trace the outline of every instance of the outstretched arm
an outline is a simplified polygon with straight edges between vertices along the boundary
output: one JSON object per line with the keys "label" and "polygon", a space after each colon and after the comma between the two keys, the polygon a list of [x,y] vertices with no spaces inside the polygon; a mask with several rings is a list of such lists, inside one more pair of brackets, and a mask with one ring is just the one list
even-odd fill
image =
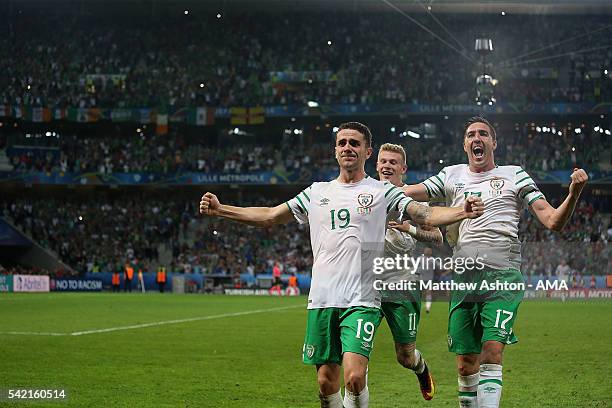
{"label": "outstretched arm", "polygon": [[414,221],[419,224],[430,226],[437,226],[451,224],[467,218],[478,218],[484,213],[484,203],[480,197],[471,196],[466,199],[463,207],[430,207],[419,204],[414,201],[407,205],[405,211],[408,216]]}
{"label": "outstretched arm", "polygon": [[430,198],[427,192],[426,186],[422,183],[411,185],[403,185],[402,189],[406,195],[412,198],[417,201],[424,202],[428,202]]}
{"label": "outstretched arm", "polygon": [[284,203],[274,207],[239,207],[221,204],[215,194],[208,192],[202,196],[200,203],[200,214],[210,216],[216,216],[240,222],[246,224],[258,227],[268,227],[277,224],[285,224],[294,219],[289,207]]}
{"label": "outstretched arm", "polygon": [[571,176],[571,182],[569,188],[569,194],[560,206],[556,209],[550,205],[546,199],[537,199],[531,204],[531,208],[537,219],[548,229],[559,232],[564,228],[571,216],[575,208],[581,193],[588,180],[588,176],[584,170],[580,169],[575,169]]}
{"label": "outstretched arm", "polygon": [[407,221],[400,224],[393,221],[389,223],[389,227],[409,234],[418,241],[423,242],[433,243],[435,246],[439,247],[443,245],[443,237],[441,232],[438,227],[432,227],[424,225],[420,226],[418,225],[416,226]]}

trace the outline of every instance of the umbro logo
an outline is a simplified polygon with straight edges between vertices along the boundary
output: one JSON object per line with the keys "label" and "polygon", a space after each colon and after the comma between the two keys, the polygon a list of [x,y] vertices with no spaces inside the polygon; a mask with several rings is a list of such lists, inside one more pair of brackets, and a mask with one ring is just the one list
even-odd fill
{"label": "umbro logo", "polygon": [[325,198],[321,198],[320,203],[321,206],[327,205],[330,201],[330,199],[323,197]]}

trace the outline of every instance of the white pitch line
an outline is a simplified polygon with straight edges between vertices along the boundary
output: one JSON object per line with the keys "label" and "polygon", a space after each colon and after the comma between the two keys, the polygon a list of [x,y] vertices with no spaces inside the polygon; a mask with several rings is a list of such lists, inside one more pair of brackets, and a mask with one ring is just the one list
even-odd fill
{"label": "white pitch line", "polygon": [[79,336],[93,334],[136,329],[172,324],[176,324],[188,322],[209,320],[230,317],[234,317],[253,314],[277,311],[301,307],[304,307],[301,305],[293,305],[295,306],[290,306],[275,308],[251,310],[242,312],[228,313],[223,314],[197,317],[147,323],[135,325],[114,327],[102,329],[64,333],[36,332],[19,332],[15,331],[11,332],[0,332],[0,334],[24,335],[61,336]]}
{"label": "white pitch line", "polygon": [[17,335],[30,335],[51,336],[64,336],[68,335],[68,333],[64,333],[46,332],[30,332],[14,331],[10,331],[8,332],[0,332],[0,334]]}

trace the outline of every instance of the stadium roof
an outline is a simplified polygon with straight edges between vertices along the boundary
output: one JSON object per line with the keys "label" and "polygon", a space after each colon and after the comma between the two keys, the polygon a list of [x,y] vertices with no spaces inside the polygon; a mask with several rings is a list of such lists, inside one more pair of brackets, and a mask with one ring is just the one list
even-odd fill
{"label": "stadium roof", "polygon": [[431,11],[437,13],[498,13],[547,15],[562,14],[612,14],[612,0],[489,0],[483,1],[441,0],[198,0],[86,0],[9,0],[8,3],[15,7],[28,7],[34,5],[38,8],[43,7],[66,6],[76,9],[95,9],[100,6],[107,10],[110,8],[145,9],[152,7],[156,9],[177,8],[187,7],[194,10],[245,11],[318,11],[331,9],[353,11],[374,11],[378,12],[393,11],[394,6],[404,11],[414,13],[426,13],[431,6]]}

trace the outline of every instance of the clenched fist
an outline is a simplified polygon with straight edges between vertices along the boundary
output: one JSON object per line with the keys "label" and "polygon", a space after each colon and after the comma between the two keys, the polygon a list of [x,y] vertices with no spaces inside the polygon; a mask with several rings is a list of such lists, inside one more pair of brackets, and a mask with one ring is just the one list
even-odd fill
{"label": "clenched fist", "polygon": [[466,214],[467,218],[473,219],[481,216],[484,212],[484,203],[480,197],[473,196],[469,196],[465,201],[464,206],[464,211]]}
{"label": "clenched fist", "polygon": [[213,193],[207,192],[201,198],[199,210],[202,215],[214,216],[219,208],[220,207],[220,203],[217,197]]}
{"label": "clenched fist", "polygon": [[588,180],[588,176],[586,172],[582,169],[575,168],[570,177],[571,181],[569,188],[570,195],[577,196],[579,195],[586,184]]}

